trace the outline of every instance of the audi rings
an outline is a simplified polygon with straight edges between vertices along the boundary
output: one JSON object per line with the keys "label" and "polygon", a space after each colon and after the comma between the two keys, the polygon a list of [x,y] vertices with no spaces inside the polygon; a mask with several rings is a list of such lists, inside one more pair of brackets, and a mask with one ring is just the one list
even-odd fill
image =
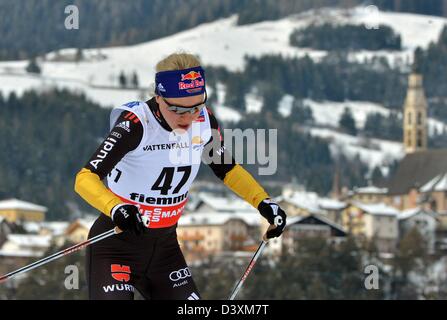
{"label": "audi rings", "polygon": [[189,277],[191,277],[191,275],[190,271],[188,267],[175,271],[171,272],[169,276],[170,280],[175,282],[186,278]]}

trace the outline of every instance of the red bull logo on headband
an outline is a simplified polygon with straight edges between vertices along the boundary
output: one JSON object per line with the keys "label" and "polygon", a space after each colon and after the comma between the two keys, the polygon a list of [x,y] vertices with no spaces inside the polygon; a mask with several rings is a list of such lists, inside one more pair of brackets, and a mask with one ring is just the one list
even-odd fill
{"label": "red bull logo on headband", "polygon": [[[181,74],[181,80],[178,84],[179,91],[180,90],[186,90],[198,88],[202,87],[206,84],[205,83],[200,72],[192,71],[191,71],[186,74]],[[190,90],[193,92],[196,90]],[[184,81],[189,81],[187,82]]]}
{"label": "red bull logo on headband", "polygon": [[199,72],[191,71],[189,73],[185,74],[181,74],[181,81],[190,80],[195,80],[199,78],[202,78],[200,71]]}

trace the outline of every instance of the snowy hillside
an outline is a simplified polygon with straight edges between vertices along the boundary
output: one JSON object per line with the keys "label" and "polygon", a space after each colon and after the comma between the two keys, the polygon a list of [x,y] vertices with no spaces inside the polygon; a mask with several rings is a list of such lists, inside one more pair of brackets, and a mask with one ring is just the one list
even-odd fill
{"label": "snowy hillside", "polygon": [[426,47],[432,41],[436,40],[447,19],[422,15],[384,12],[371,16],[362,8],[348,10],[336,9],[325,9],[307,12],[274,21],[269,21],[241,26],[236,25],[236,16],[204,24],[189,30],[167,37],[132,46],[84,50],[87,60],[79,63],[64,61],[74,56],[74,49],[61,50],[58,54],[50,53],[46,56],[47,60],[42,62],[42,78],[37,79],[24,73],[28,61],[8,62],[0,62],[0,90],[5,94],[15,91],[20,93],[27,89],[48,86],[66,87],[84,91],[94,101],[106,106],[111,106],[139,98],[143,94],[138,90],[118,90],[118,75],[122,70],[128,73],[135,71],[139,77],[141,86],[145,91],[153,81],[155,63],[163,57],[175,50],[183,50],[197,54],[201,57],[205,65],[224,66],[230,70],[239,70],[244,68],[244,55],[259,56],[267,54],[281,54],[285,56],[301,56],[308,54],[315,59],[321,58],[326,52],[303,48],[297,48],[289,46],[289,35],[296,28],[302,28],[313,22],[330,22],[363,24],[382,23],[393,27],[402,37],[404,50],[400,52],[360,52],[355,54],[361,57],[374,54],[410,59],[412,50],[419,46]]}
{"label": "snowy hillside", "polygon": [[[16,61],[0,62],[0,92],[4,95],[14,92],[20,95],[26,90],[33,89],[42,91],[56,87],[85,93],[89,99],[105,107],[110,107],[134,100],[148,99],[155,72],[154,67],[157,61],[174,51],[182,50],[199,55],[206,66],[223,66],[232,71],[244,69],[244,55],[259,57],[268,54],[278,54],[291,57],[300,57],[307,54],[313,59],[317,60],[325,56],[328,52],[302,48],[296,48],[289,45],[289,35],[297,28],[302,28],[312,23],[330,22],[344,24],[386,24],[402,36],[403,51],[363,51],[354,53],[350,56],[356,59],[378,55],[388,57],[391,63],[398,60],[410,62],[413,50],[418,46],[425,47],[437,39],[443,27],[447,22],[445,18],[403,13],[382,12],[372,16],[361,7],[347,10],[327,8],[291,16],[275,21],[268,21],[242,26],[236,25],[237,15],[201,25],[189,30],[167,37],[132,46],[84,50],[84,61],[74,63],[75,49],[66,49],[50,53],[38,59],[42,69],[41,76],[27,74],[25,69],[29,61]],[[381,105],[365,101],[349,101],[343,102],[308,100],[303,102],[311,108],[316,124],[327,128],[310,129],[313,135],[331,139],[332,153],[342,152],[352,157],[359,153],[361,159],[373,166],[387,163],[402,156],[403,152],[399,143],[375,140],[369,145],[357,138],[335,132],[340,117],[345,107],[351,108],[357,127],[362,128],[368,114],[375,111],[387,116],[390,111]],[[211,107],[222,121],[238,121],[244,114],[225,105],[226,88],[222,85],[217,85],[217,103]],[[118,77],[123,70],[127,76],[136,71],[139,77],[140,88],[130,89],[120,89]],[[246,112],[260,112],[262,100],[254,91],[246,96]],[[290,114],[294,97],[287,95],[280,101],[278,111],[285,116]],[[445,124],[433,119],[429,120],[430,133],[445,129]]]}
{"label": "snowy hillside", "polygon": [[[309,130],[311,135],[325,139],[329,142],[331,154],[335,156],[341,154],[346,156],[351,159],[355,159],[358,156],[363,163],[367,164],[370,169],[372,169],[377,166],[388,166],[395,160],[399,160],[404,156],[404,152],[402,143],[377,139],[365,139],[338,132],[331,129],[326,129],[312,128]],[[382,174],[388,174],[385,170]]]}

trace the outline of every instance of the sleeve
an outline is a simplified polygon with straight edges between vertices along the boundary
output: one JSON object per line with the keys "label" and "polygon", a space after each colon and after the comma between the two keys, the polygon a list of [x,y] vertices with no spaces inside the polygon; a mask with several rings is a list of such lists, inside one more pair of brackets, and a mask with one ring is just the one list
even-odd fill
{"label": "sleeve", "polygon": [[230,152],[226,149],[219,124],[215,116],[207,108],[209,116],[212,133],[211,139],[206,144],[208,155],[211,160],[208,164],[209,166],[216,176],[220,178],[227,187],[254,207],[257,208],[261,201],[269,197],[261,185],[255,180],[253,176],[240,165],[236,163],[235,159],[231,156]]}
{"label": "sleeve", "polygon": [[98,210],[109,216],[111,209],[122,201],[109,190],[106,187],[101,181],[108,175],[119,161],[129,152],[135,149],[141,141],[143,134],[143,127],[138,118],[134,113],[124,110],[118,118],[113,128],[108,135],[83,168],[77,173],[74,190],[87,202]]}
{"label": "sleeve", "polygon": [[115,123],[115,125],[109,134],[89,160],[84,167],[99,176],[101,181],[106,175],[110,173],[117,163],[129,152],[134,150],[140,144],[143,134],[143,127],[141,123],[134,113],[127,111],[123,111]]}

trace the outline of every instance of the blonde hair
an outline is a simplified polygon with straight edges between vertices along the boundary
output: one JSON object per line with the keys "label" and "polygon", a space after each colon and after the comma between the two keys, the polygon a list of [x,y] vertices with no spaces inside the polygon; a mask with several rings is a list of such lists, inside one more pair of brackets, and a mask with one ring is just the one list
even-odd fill
{"label": "blonde hair", "polygon": [[[199,57],[185,52],[179,52],[171,54],[157,63],[155,68],[157,72],[175,70],[181,70],[196,67],[201,65]],[[150,87],[150,91],[154,97],[156,95],[155,90],[155,83],[152,83]]]}
{"label": "blonde hair", "polygon": [[162,60],[157,63],[156,68],[156,72],[175,70],[179,70],[191,68],[196,67],[202,65],[198,57],[192,54],[180,52],[171,54]]}

